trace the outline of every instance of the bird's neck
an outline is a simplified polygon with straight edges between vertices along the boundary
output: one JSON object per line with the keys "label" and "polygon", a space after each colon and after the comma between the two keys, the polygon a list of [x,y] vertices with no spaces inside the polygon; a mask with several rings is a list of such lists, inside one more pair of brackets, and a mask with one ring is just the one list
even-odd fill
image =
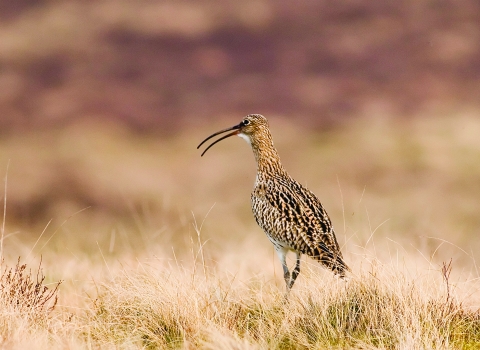
{"label": "bird's neck", "polygon": [[257,164],[257,176],[261,176],[263,178],[267,178],[276,175],[280,175],[287,174],[281,163],[280,158],[276,149],[273,144],[271,137],[270,138],[264,139],[260,141],[256,140],[251,144],[252,148]]}

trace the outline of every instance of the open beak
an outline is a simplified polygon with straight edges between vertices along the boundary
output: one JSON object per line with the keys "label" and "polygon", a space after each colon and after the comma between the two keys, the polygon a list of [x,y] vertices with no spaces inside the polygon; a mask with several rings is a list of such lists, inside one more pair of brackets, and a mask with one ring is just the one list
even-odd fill
{"label": "open beak", "polygon": [[201,156],[203,156],[207,151],[209,149],[214,145],[222,140],[223,140],[231,136],[238,135],[242,126],[242,123],[239,124],[230,128],[225,129],[215,133],[211,135],[201,142],[197,147],[198,150],[205,142],[214,137],[225,132],[231,131],[234,130],[234,131],[218,139],[207,147],[202,153]]}

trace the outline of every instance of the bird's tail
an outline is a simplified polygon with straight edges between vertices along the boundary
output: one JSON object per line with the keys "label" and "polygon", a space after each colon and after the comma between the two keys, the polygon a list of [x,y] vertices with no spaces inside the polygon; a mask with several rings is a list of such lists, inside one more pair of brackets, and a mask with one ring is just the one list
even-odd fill
{"label": "bird's tail", "polygon": [[316,254],[312,254],[312,257],[321,263],[325,267],[329,269],[337,276],[343,279],[347,276],[347,272],[351,272],[351,270],[344,261],[340,250],[332,251],[325,248],[320,251],[316,251]]}
{"label": "bird's tail", "polygon": [[347,274],[347,272],[351,272],[351,270],[346,264],[341,256],[337,256],[331,263],[330,267],[333,273],[339,277],[343,279],[345,279]]}

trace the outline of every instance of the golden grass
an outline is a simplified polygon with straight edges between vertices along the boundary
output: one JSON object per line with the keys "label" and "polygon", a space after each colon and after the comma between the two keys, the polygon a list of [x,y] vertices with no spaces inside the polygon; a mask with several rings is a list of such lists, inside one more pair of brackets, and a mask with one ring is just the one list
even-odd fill
{"label": "golden grass", "polygon": [[[218,127],[210,126],[168,139],[145,135],[133,135],[118,127],[85,124],[54,131],[0,138],[0,159],[10,159],[4,253],[6,266],[14,267],[19,255],[28,267],[38,266],[41,256],[45,284],[51,291],[61,279],[56,309],[48,313],[48,307],[38,309],[41,322],[3,301],[1,305],[0,332],[2,347],[16,349],[112,348],[256,349],[364,348],[387,349],[480,349],[479,281],[474,252],[478,251],[478,208],[480,168],[480,123],[475,117],[465,117],[404,121],[362,120],[320,133],[309,133],[285,120],[271,118],[272,129],[283,163],[293,176],[317,193],[331,215],[338,238],[354,276],[346,283],[337,280],[309,259],[303,258],[301,275],[286,303],[280,265],[269,242],[250,216],[249,197],[255,170],[252,156],[243,141],[232,139],[217,146],[201,159],[195,149],[198,141]],[[31,203],[29,220],[22,220],[22,203]],[[218,129],[237,122],[233,118]]]}
{"label": "golden grass", "polygon": [[457,297],[448,280],[442,280],[441,270],[412,275],[389,265],[374,264],[346,283],[323,273],[311,273],[292,293],[286,303],[282,290],[269,281],[254,280],[238,282],[235,276],[216,271],[204,274],[200,265],[198,270],[174,265],[167,268],[164,263],[150,264],[141,263],[135,268],[117,268],[113,278],[100,283],[96,294],[90,301],[88,307],[75,315],[69,315],[68,309],[59,309],[54,317],[44,324],[30,323],[18,313],[4,316],[3,326],[14,323],[4,337],[12,347],[21,348],[27,344],[36,348],[85,348],[93,345],[105,348],[196,348],[214,349],[269,348],[281,349],[340,348],[380,348],[384,349],[405,348],[478,348],[480,340],[480,313],[465,300]]}
{"label": "golden grass", "polygon": [[132,343],[146,347],[228,348],[273,348],[277,349],[294,348],[302,349],[315,348],[453,348],[478,347],[480,340],[480,315],[478,311],[472,311],[451,295],[446,282],[442,285],[433,273],[410,278],[400,271],[384,266],[375,266],[371,272],[364,271],[346,284],[329,276],[315,276],[294,292],[286,303],[281,291],[263,283],[236,287],[232,277],[215,275],[209,276],[197,276],[190,271],[172,269],[162,272],[142,265],[142,270],[125,271],[114,281],[102,286],[89,320],[91,336],[99,342],[118,344]]}

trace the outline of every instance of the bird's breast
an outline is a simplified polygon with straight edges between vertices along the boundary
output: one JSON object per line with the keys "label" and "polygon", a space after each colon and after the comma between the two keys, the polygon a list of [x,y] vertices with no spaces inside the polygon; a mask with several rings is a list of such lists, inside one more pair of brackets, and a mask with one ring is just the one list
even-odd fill
{"label": "bird's breast", "polygon": [[254,188],[253,193],[252,191],[252,196],[257,197],[263,199],[265,198],[267,190],[266,186],[263,184],[257,184]]}
{"label": "bird's breast", "polygon": [[252,207],[253,214],[257,223],[270,238],[275,237],[281,232],[286,230],[285,224],[287,223],[281,221],[281,214],[270,202],[268,196],[270,196],[268,184],[262,183],[257,183],[254,188],[251,195]]}

